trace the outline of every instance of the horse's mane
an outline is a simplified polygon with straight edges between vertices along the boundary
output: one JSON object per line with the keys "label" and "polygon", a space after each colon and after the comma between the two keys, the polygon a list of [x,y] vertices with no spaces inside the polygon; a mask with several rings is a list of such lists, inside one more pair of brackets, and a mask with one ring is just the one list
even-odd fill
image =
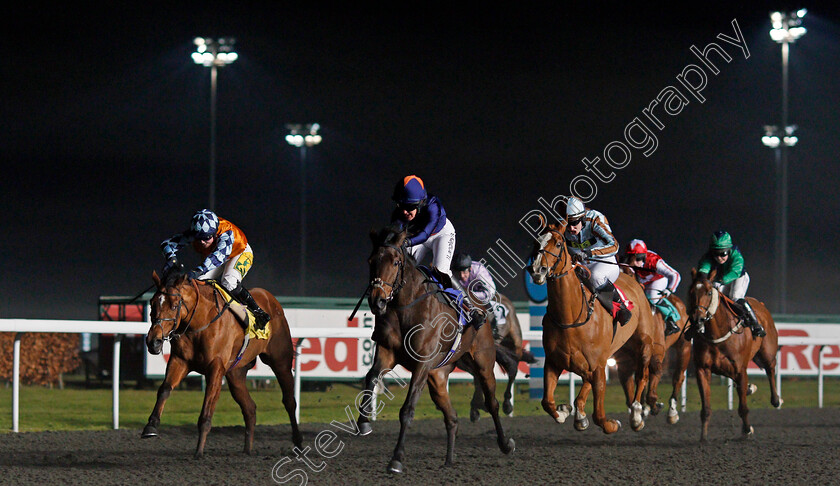
{"label": "horse's mane", "polygon": [[166,275],[163,284],[164,288],[171,287],[175,286],[184,280],[188,279],[187,272],[183,267],[173,267]]}
{"label": "horse's mane", "polygon": [[[389,245],[400,247],[398,243],[403,236],[407,237],[405,229],[396,224],[390,224],[380,229],[374,240],[374,249],[384,246]],[[413,265],[416,265],[416,261],[410,253],[405,252],[407,262],[409,262]]]}

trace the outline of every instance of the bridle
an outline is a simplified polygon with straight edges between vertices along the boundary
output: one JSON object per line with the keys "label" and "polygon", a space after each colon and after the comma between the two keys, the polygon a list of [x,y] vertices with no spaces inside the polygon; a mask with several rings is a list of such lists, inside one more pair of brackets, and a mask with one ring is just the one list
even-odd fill
{"label": "bridle", "polygon": [[[178,297],[178,302],[175,308],[174,316],[169,318],[158,318],[153,320],[153,328],[156,326],[161,328],[161,334],[165,333],[162,322],[173,321],[173,329],[162,338],[165,341],[176,339],[182,336],[189,328],[198,306],[198,297],[192,310],[188,312],[189,318],[185,321],[179,319],[181,312],[181,307],[186,308],[187,306],[181,293],[179,292],[166,292],[161,289],[160,294],[169,297]],[[196,291],[196,296],[198,296],[198,288],[193,280],[193,285]],[[181,328],[183,323],[186,323],[181,332],[176,332]]]}
{"label": "bridle", "polygon": [[[710,301],[708,305],[695,304],[695,310],[702,310],[705,314],[700,317],[692,319],[698,330],[702,331],[706,329],[705,325],[710,322],[719,307],[721,298],[723,298],[726,306],[729,307],[725,300],[725,296],[722,296],[718,290],[713,287],[706,293],[710,296]],[[724,335],[715,339],[706,336],[701,332],[696,335],[711,344],[717,344],[725,341],[734,334],[739,334],[738,332],[743,326],[743,321],[739,320],[737,324],[733,327]]]}
{"label": "bridle", "polygon": [[[579,315],[583,313],[583,308],[588,307],[587,312],[586,319],[580,322],[574,322],[570,324],[566,324],[556,321],[555,322],[560,328],[565,329],[579,327],[589,322],[594,312],[594,304],[597,294],[593,291],[587,303],[585,291],[585,285],[579,276],[578,279],[580,286],[582,307]],[[544,248],[546,241],[538,251],[538,253],[551,255],[555,257],[555,262],[546,275],[546,279],[551,280],[558,279],[564,277],[572,271],[577,265],[575,264],[571,265],[568,270],[558,274],[554,273],[562,259],[563,265],[562,269],[566,267],[566,259],[570,257],[570,253],[566,250],[555,253],[549,251]],[[544,235],[548,236],[551,233],[557,234],[558,238],[562,238],[562,234],[555,230],[550,230]]]}
{"label": "bridle", "polygon": [[377,289],[381,289],[385,292],[385,286],[390,287],[390,291],[385,298],[385,302],[387,303],[393,300],[401,289],[406,283],[403,277],[404,275],[404,266],[406,257],[404,247],[400,247],[390,244],[384,244],[380,247],[384,247],[393,249],[399,254],[399,258],[397,259],[398,271],[393,282],[387,282],[378,277],[374,278],[370,283],[370,291],[372,292]]}

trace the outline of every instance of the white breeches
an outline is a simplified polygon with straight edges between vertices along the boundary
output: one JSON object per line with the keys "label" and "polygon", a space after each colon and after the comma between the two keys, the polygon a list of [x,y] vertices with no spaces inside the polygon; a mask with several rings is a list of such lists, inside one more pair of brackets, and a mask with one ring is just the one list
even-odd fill
{"label": "white breeches", "polygon": [[432,253],[432,260],[431,264],[438,270],[452,277],[450,266],[454,253],[456,241],[456,232],[451,222],[447,217],[447,221],[441,231],[430,237],[423,243],[413,246],[408,249],[409,253],[414,257],[418,264],[421,264],[424,257],[430,250]]}

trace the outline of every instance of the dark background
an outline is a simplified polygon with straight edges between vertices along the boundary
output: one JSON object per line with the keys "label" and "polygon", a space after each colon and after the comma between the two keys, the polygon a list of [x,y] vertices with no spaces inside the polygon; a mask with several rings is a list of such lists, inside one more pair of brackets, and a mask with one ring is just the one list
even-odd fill
{"label": "dark background", "polygon": [[[742,6],[704,2],[672,9],[628,5],[619,9],[532,3],[469,10],[442,4],[390,9],[362,3],[338,10],[321,5],[291,8],[280,2],[201,3],[181,8],[146,2],[128,7],[26,3],[7,16],[3,58],[2,207],[0,317],[95,319],[99,295],[134,295],[151,284],[151,272],[163,264],[158,243],[186,227],[194,211],[208,205],[210,72],[190,60],[194,36],[236,36],[239,60],[219,71],[218,89],[216,213],[243,228],[255,251],[255,264],[244,283],[283,295],[299,295],[300,151],[284,142],[285,124],[319,122],[324,141],[307,154],[307,296],[358,297],[368,282],[369,229],[388,223],[392,185],[406,174],[418,174],[442,201],[457,231],[458,249],[482,258],[499,238],[524,258],[531,242],[517,222],[543,198],[567,194],[570,180],[585,171],[580,159],[596,157],[668,85],[679,87],[675,76],[697,60],[688,49],[718,42],[734,59],[709,78],[702,104],[693,98],[678,116],[664,117],[657,151],[645,158],[639,150],[590,205],[606,214],[621,244],[639,236],[683,274],[681,293],[713,230],[728,229],[745,256],[752,281],[749,293],[776,308],[774,280],[775,190],[774,153],[760,142],[764,125],[781,123],[781,48],[769,38],[770,10],[802,8],[754,1]],[[790,151],[788,312],[840,313],[838,301],[838,133],[840,129],[840,15],[837,8],[811,4],[803,24],[809,32],[790,48],[790,123],[799,125],[799,144]],[[747,60],[737,48],[715,38],[721,32],[733,37],[732,20],[737,19],[751,54]],[[521,274],[500,290],[516,300],[525,300]]]}

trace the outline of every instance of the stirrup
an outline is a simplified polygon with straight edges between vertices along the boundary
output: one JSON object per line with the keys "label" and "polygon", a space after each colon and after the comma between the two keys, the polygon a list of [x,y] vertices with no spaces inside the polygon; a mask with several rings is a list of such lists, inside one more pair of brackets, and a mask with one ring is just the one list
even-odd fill
{"label": "stirrup", "polygon": [[671,320],[667,320],[665,321],[666,325],[665,332],[664,334],[666,337],[675,333],[678,333],[680,330],[676,323]]}
{"label": "stirrup", "polygon": [[754,339],[756,337],[764,337],[766,336],[766,332],[762,326],[757,323],[750,326]]}

